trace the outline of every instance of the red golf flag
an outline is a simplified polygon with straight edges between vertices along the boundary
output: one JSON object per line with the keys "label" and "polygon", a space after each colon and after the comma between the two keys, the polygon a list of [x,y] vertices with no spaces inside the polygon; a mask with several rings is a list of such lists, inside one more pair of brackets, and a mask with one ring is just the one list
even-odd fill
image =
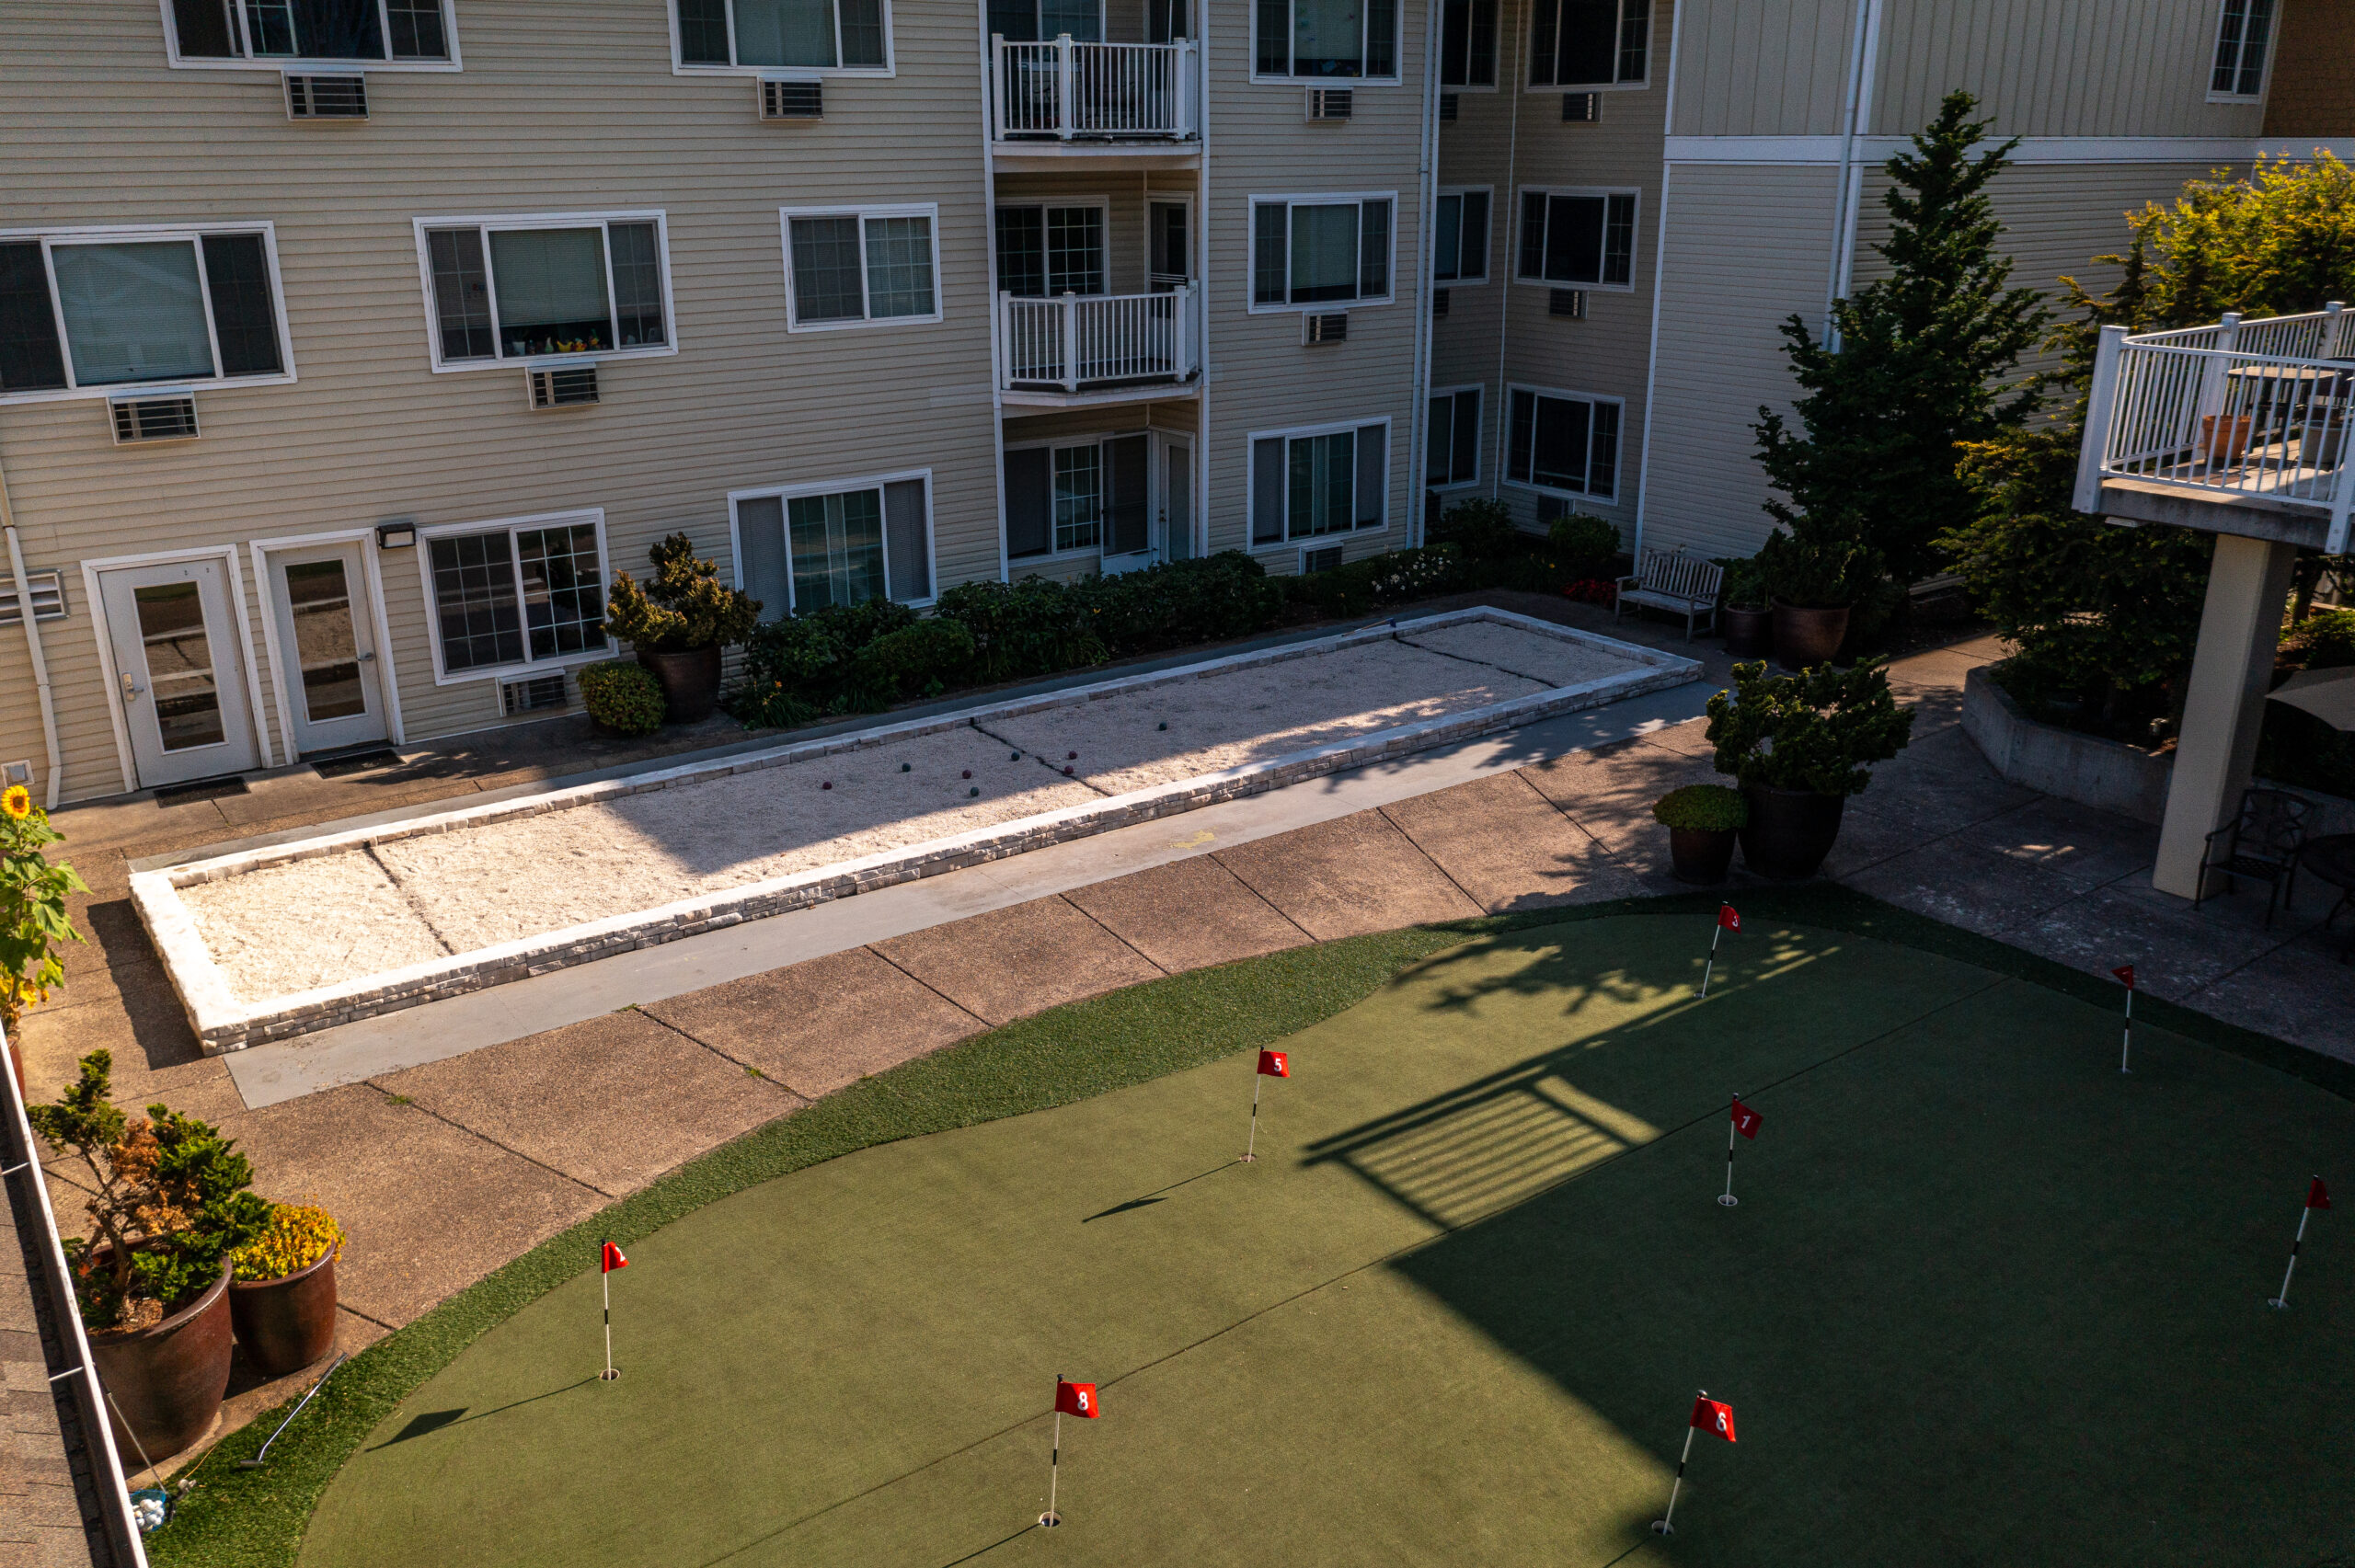
{"label": "red golf flag", "polygon": [[2131,990],[2136,988],[2136,975],[2134,966],[2130,964],[2114,968],[2111,973]]}
{"label": "red golf flag", "polygon": [[601,1272],[607,1274],[628,1266],[628,1261],[617,1245],[608,1241],[602,1243],[601,1257]]}
{"label": "red golf flag", "polygon": [[1761,1114],[1747,1106],[1736,1095],[1731,1102],[1731,1116],[1734,1128],[1746,1138],[1755,1139],[1757,1130],[1763,1120]]}
{"label": "red golf flag", "polygon": [[1262,1050],[1259,1054],[1257,1070],[1258,1074],[1281,1078],[1289,1078],[1288,1053],[1275,1050]]}
{"label": "red golf flag", "polygon": [[1737,1441],[1731,1407],[1728,1403],[1702,1397],[1696,1399],[1690,1419],[1690,1425],[1694,1428],[1712,1431],[1730,1442]]}
{"label": "red golf flag", "polygon": [[2313,1178],[2305,1204],[2306,1208],[2326,1210],[2332,1207],[2326,1185],[2322,1178],[2317,1175]]}
{"label": "red golf flag", "polygon": [[1717,920],[1717,925],[1729,931],[1739,933],[1740,930],[1740,917],[1737,910],[1729,904],[1721,904]]}
{"label": "red golf flag", "polygon": [[1054,1409],[1058,1413],[1091,1419],[1097,1418],[1100,1414],[1097,1386],[1093,1383],[1066,1381],[1059,1376],[1056,1386]]}

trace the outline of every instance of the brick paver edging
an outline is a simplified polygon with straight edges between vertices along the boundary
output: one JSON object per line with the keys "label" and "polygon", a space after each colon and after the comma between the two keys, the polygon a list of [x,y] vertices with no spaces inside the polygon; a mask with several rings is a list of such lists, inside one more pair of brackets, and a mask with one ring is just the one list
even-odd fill
{"label": "brick paver edging", "polygon": [[[696,763],[133,874],[130,896],[172,979],[197,1038],[208,1055],[299,1035],[720,928],[1258,793],[1392,757],[1682,684],[1697,677],[1703,667],[1689,658],[1491,608],[1478,607],[1087,685],[703,763]],[[179,888],[294,861],[757,771],[917,736],[1174,683],[1482,620],[1600,649],[1640,668],[1613,675],[971,831],[256,1003],[239,1001],[203,942]]]}

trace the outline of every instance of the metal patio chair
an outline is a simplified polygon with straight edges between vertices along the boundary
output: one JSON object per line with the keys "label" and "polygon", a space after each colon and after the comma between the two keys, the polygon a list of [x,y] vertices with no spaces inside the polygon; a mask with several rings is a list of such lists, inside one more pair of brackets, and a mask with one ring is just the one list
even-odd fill
{"label": "metal patio chair", "polygon": [[2264,881],[2269,888],[2265,924],[2269,930],[2276,905],[2289,908],[2294,898],[2294,882],[2299,853],[2305,841],[2312,804],[2283,790],[2253,787],[2245,791],[2234,820],[2206,835],[2206,849],[2195,909],[2205,899],[2211,875],[2223,876],[2229,894],[2242,877]]}

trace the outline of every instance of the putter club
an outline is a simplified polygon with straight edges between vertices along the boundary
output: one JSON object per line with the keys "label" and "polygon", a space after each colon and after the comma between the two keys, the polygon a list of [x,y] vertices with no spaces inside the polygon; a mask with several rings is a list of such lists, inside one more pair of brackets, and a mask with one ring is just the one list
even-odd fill
{"label": "putter club", "polygon": [[238,1460],[238,1469],[261,1469],[270,1448],[316,1395],[349,1353],[339,1352],[320,1378],[303,1397],[252,1458]]}

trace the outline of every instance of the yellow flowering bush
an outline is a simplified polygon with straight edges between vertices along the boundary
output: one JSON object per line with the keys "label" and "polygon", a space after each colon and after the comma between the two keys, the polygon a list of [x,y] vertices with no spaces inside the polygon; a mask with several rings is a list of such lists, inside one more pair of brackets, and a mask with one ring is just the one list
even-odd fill
{"label": "yellow flowering bush", "polygon": [[24,784],[15,784],[0,792],[0,1024],[13,1034],[24,1012],[40,1003],[63,979],[63,969],[55,949],[66,941],[82,942],[66,910],[69,896],[88,890],[69,864],[49,862],[44,847],[63,841]]}
{"label": "yellow flowering bush", "polygon": [[345,1237],[339,1223],[325,1209],[315,1205],[273,1205],[271,1219],[260,1233],[236,1254],[236,1280],[245,1283],[275,1280],[305,1269],[342,1244]]}

